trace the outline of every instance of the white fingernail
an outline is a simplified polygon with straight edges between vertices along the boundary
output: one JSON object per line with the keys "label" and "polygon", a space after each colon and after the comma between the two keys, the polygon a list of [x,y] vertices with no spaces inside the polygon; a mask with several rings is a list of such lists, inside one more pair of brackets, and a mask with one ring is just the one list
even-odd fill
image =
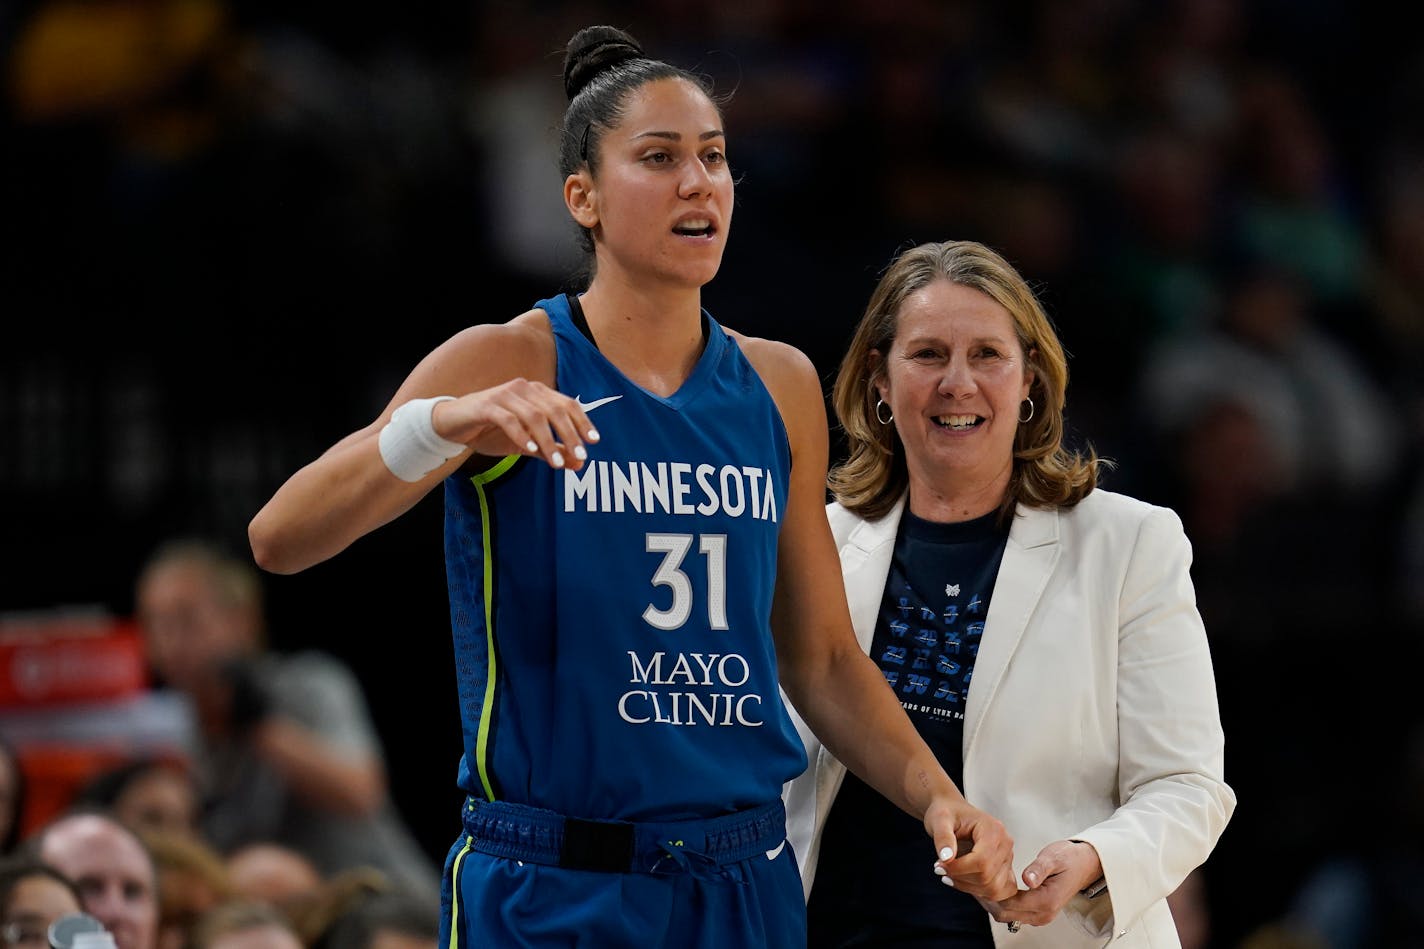
{"label": "white fingernail", "polygon": [[526,444],[525,448],[527,452],[533,454],[538,452],[538,446],[536,442],[530,439]]}
{"label": "white fingernail", "polygon": [[595,429],[590,428],[585,439],[590,442],[598,442],[600,438],[599,432]]}
{"label": "white fingernail", "polygon": [[955,885],[953,881],[948,875],[941,877],[941,882],[945,885],[953,888]]}
{"label": "white fingernail", "polygon": [[588,456],[586,451],[583,446],[576,446],[573,453],[576,458],[581,461],[586,460]]}
{"label": "white fingernail", "polygon": [[933,867],[935,875],[943,877],[947,875],[947,870],[942,866],[937,864]]}
{"label": "white fingernail", "polygon": [[951,847],[945,847],[940,850],[939,855],[942,860],[948,860],[953,859],[954,853]]}
{"label": "white fingernail", "polygon": [[564,460],[562,454],[556,450],[551,456],[550,461],[551,465],[556,468],[562,468],[564,465]]}

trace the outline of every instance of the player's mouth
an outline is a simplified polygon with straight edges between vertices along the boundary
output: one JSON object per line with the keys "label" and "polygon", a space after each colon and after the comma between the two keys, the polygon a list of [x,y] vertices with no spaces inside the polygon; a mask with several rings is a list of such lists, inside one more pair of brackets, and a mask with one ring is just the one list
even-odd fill
{"label": "player's mouth", "polygon": [[710,217],[687,217],[677,222],[672,229],[675,234],[685,237],[709,239],[716,234],[717,230],[715,223]]}

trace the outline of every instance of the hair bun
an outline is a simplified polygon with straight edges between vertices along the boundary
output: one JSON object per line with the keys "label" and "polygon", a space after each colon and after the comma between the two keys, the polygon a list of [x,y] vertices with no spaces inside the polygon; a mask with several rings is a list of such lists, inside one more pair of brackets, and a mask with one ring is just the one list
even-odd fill
{"label": "hair bun", "polygon": [[567,46],[563,71],[564,86],[567,97],[571,100],[600,73],[630,60],[645,57],[641,45],[628,33],[611,26],[591,26],[580,30],[571,38]]}

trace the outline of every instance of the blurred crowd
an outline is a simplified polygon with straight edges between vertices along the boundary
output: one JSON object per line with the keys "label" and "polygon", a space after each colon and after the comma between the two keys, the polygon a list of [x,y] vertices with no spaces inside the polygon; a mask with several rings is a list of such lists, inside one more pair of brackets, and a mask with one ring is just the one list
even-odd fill
{"label": "blurred crowd", "polygon": [[[11,707],[0,729],[0,937],[7,949],[72,949],[60,936],[71,914],[85,913],[112,936],[120,949],[284,949],[435,949],[438,930],[438,866],[418,846],[387,798],[383,754],[359,685],[339,658],[313,650],[284,654],[268,647],[257,569],[210,543],[179,538],[155,551],[136,578],[137,619],[151,691],[176,695],[188,738],[146,751],[118,742],[91,744],[87,767],[71,767],[68,783],[39,752],[62,745],[63,722],[114,714],[125,697],[75,693],[70,703],[41,702],[38,682],[8,697]],[[33,623],[26,639],[27,660],[6,656],[7,670],[37,669],[56,638],[36,635]],[[50,727],[6,737],[6,726],[37,716]],[[70,761],[83,764],[82,745],[70,728]],[[68,676],[75,681],[79,662],[71,657]]]}
{"label": "blurred crowd", "polygon": [[[77,916],[110,934],[119,949],[436,949],[439,901],[406,887],[372,867],[354,867],[325,875],[297,849],[275,842],[254,843],[224,853],[199,829],[200,785],[189,770],[171,761],[135,761],[97,777],[62,813],[0,853],[0,943],[15,949],[69,949],[65,928]],[[7,752],[0,764],[0,786],[16,787],[16,759]],[[16,820],[13,809],[0,820]]]}
{"label": "blurred crowd", "polygon": [[[0,121],[0,303],[9,337],[0,353],[0,522],[5,524],[0,612],[85,602],[137,616],[139,570],[169,537],[202,534],[242,551],[245,523],[282,479],[341,435],[374,417],[418,356],[464,325],[505,319],[573,281],[577,257],[553,162],[562,42],[579,26],[602,21],[628,28],[654,55],[707,72],[723,94],[738,193],[734,237],[705,303],[725,325],[800,345],[829,379],[879,272],[897,249],[926,240],[977,239],[1002,252],[1038,289],[1070,352],[1070,435],[1117,462],[1106,484],[1178,510],[1195,547],[1193,574],[1212,647],[1238,812],[1215,854],[1174,900],[1187,949],[1424,945],[1424,722],[1411,677],[1424,653],[1424,39],[1386,5],[1328,0],[875,0],[436,2],[385,8],[214,0],[11,0],[0,5],[4,108]],[[384,741],[389,785],[376,796],[404,817],[432,864],[453,838],[458,734],[451,709],[390,681],[393,654],[438,684],[450,671],[436,507],[307,578],[269,578],[272,645],[294,653],[315,645],[348,661],[371,714],[368,747]],[[230,843],[189,836],[184,848],[147,844],[160,872],[169,859],[216,903],[237,892]],[[306,946],[318,938],[310,916],[289,920]],[[212,813],[202,774],[196,813]]]}

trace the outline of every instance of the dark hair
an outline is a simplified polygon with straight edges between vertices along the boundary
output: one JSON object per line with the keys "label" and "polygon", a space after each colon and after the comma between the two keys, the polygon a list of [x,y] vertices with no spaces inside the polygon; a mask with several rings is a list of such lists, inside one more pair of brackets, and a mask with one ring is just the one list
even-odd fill
{"label": "dark hair", "polygon": [[77,805],[82,804],[106,811],[115,806],[128,788],[138,779],[154,771],[168,771],[186,778],[190,777],[188,770],[179,762],[165,757],[147,755],[128,760],[95,775],[75,793],[71,803]]}
{"label": "dark hair", "polygon": [[371,894],[343,914],[333,925],[324,942],[324,949],[369,949],[375,937],[384,929],[423,940],[438,939],[439,921],[438,902],[402,889],[395,889],[387,892]]}
{"label": "dark hair", "polygon": [[[8,762],[13,774],[14,785],[11,800],[8,805],[12,810],[10,823],[7,831],[0,839],[0,854],[7,854],[13,852],[20,842],[22,831],[21,823],[25,818],[25,812],[27,792],[26,780],[17,749],[0,734],[0,758]],[[0,806],[6,806],[2,801]]]}
{"label": "dark hair", "polygon": [[21,853],[0,859],[0,913],[7,908],[12,897],[14,889],[21,881],[34,877],[44,877],[58,883],[68,890],[78,904],[82,906],[82,899],[74,882],[66,875],[31,854]]}
{"label": "dark hair", "polygon": [[[599,147],[604,134],[621,122],[629,95],[647,83],[668,78],[682,79],[701,89],[717,107],[709,81],[684,69],[647,57],[638,41],[623,30],[601,25],[582,28],[567,43],[563,69],[564,88],[569,101],[560,133],[559,172],[565,178],[586,166],[591,173],[597,173]],[[591,231],[581,227],[581,245],[591,255],[594,247]]]}

